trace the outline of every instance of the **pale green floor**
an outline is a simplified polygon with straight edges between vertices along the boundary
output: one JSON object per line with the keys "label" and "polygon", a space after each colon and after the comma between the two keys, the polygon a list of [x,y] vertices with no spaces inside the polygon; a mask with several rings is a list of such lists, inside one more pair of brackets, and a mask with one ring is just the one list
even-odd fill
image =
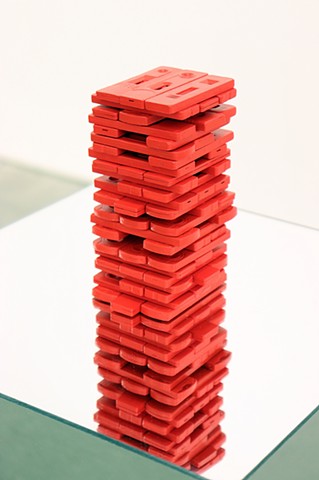
{"label": "pale green floor", "polygon": [[0,228],[8,225],[34,212],[74,193],[86,187],[88,183],[82,182],[76,179],[55,175],[49,172],[19,164],[10,162],[4,160],[0,160]]}

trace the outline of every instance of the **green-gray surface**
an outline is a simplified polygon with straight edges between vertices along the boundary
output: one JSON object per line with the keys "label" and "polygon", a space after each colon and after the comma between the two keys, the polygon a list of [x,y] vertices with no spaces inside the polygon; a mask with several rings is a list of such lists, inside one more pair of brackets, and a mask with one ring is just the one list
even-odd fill
{"label": "green-gray surface", "polygon": [[244,480],[319,480],[319,406],[312,412],[258,465],[246,476]]}
{"label": "green-gray surface", "polygon": [[0,159],[0,228],[8,225],[20,219],[68,196],[86,187],[89,183],[72,178],[63,176],[28,166]]}
{"label": "green-gray surface", "polygon": [[0,480],[126,480],[141,480],[142,478],[156,480],[186,480],[187,478],[200,479],[199,476],[149,455],[124,445],[91,431],[7,397],[0,394]]}

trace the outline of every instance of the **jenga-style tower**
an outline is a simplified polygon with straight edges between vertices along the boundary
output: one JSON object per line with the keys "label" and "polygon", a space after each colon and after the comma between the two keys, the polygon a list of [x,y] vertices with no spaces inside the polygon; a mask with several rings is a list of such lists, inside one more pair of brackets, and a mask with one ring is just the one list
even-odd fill
{"label": "jenga-style tower", "polygon": [[98,272],[95,277],[94,304],[97,309],[97,351],[95,359],[102,380],[97,387],[102,396],[97,402],[98,412],[94,415],[100,432],[195,472],[202,472],[219,460],[224,454],[223,445],[225,438],[219,425],[224,416],[220,394],[230,355],[226,349],[226,330],[220,326],[224,319],[226,267],[226,242],[230,235],[225,223],[235,216],[234,194],[228,191],[229,176],[224,173],[230,166],[228,143],[234,137],[231,131],[222,129],[236,112],[235,107],[223,103],[235,96],[234,80],[200,72],[160,66],[141,75],[97,91],[93,96],[94,107],[89,119],[93,126],[91,155],[93,159],[93,172],[100,174],[95,181],[94,201],[98,202],[92,215],[93,231],[98,237],[94,242]]}

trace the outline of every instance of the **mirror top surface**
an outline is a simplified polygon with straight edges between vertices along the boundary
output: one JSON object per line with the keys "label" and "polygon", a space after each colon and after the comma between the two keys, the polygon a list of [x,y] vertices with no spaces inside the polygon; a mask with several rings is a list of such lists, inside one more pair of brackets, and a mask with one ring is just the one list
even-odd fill
{"label": "mirror top surface", "polygon": [[[228,244],[228,284],[226,292],[226,319],[224,326],[228,331],[228,348],[233,355],[223,394],[226,416],[223,427],[227,436],[226,455],[223,461],[206,474],[207,478],[238,480],[246,475],[317,406],[319,395],[319,367],[317,341],[319,332],[318,315],[319,308],[318,281],[319,262],[318,231],[239,211],[238,217],[230,223],[232,236]],[[0,307],[0,391],[6,394],[90,429],[96,429],[92,419],[98,394],[96,388],[98,378],[93,361],[95,346],[95,312],[91,304],[91,297],[94,257],[92,245],[93,238],[89,220],[92,207],[92,189],[89,188],[32,215],[0,231],[0,285],[2,296]]]}

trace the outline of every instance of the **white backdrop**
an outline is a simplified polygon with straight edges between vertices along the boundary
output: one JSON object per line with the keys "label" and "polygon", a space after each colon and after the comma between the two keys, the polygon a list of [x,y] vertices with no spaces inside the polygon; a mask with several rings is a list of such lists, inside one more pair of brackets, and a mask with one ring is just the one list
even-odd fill
{"label": "white backdrop", "polygon": [[316,118],[319,107],[319,70],[318,65],[319,31],[318,26],[319,4],[318,0],[258,0],[192,0],[90,0],[58,0],[49,3],[38,0],[2,0],[0,22],[0,112],[0,157],[17,160],[81,178],[90,178],[90,161],[87,156],[90,127],[86,121],[90,107],[90,94],[97,89],[159,65],[174,66],[234,77],[238,88],[238,116],[232,123],[236,138],[232,145],[232,187],[237,193],[237,205],[241,208],[313,227],[319,228],[319,190],[318,186],[319,166],[316,139],[318,135]]}

